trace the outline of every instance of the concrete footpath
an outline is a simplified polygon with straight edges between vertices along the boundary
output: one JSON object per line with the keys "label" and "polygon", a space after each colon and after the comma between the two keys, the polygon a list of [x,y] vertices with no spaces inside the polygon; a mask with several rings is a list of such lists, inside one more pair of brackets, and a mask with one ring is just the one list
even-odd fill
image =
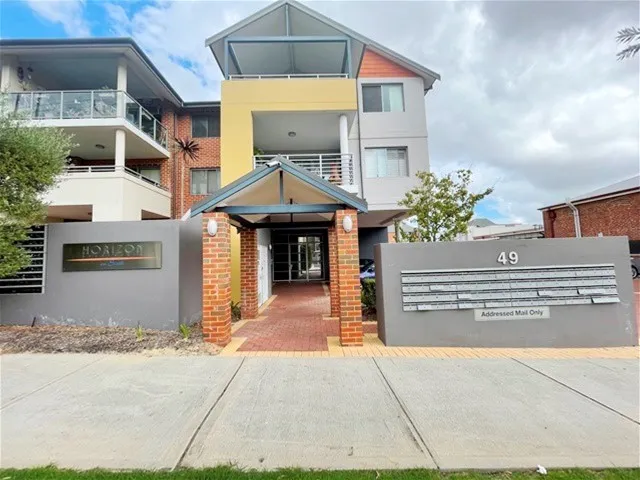
{"label": "concrete footpath", "polygon": [[638,467],[640,462],[639,359],[561,359],[299,358],[148,357],[133,355],[24,355],[1,356],[0,467],[26,467],[50,464],[71,468],[164,469],[211,466],[232,463],[241,467],[272,468],[293,466],[334,469],[352,468],[531,469],[539,464],[549,467]]}

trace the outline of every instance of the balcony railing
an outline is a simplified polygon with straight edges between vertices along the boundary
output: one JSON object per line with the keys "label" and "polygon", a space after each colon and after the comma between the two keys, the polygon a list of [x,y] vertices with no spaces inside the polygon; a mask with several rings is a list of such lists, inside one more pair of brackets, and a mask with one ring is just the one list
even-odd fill
{"label": "balcony railing", "polygon": [[104,173],[123,172],[129,175],[133,176],[153,185],[154,186],[163,190],[168,191],[168,189],[159,183],[127,167],[119,165],[93,165],[91,166],[70,166],[65,168],[63,175],[91,174]]}
{"label": "balcony railing", "polygon": [[167,149],[167,130],[158,120],[134,99],[124,91],[110,90],[93,90],[89,91],[36,91],[7,93],[9,111],[22,115],[25,119],[32,120],[93,119],[123,118],[143,132],[163,147]]}
{"label": "balcony railing", "polygon": [[[311,153],[307,154],[282,154],[280,156],[296,165],[309,171],[336,185],[354,185],[355,183],[352,154],[346,154],[334,153],[326,154]],[[279,155],[254,155],[254,168],[261,167]]]}
{"label": "balcony railing", "polygon": [[346,73],[320,73],[316,74],[241,74],[235,74],[229,75],[229,80],[244,80],[267,79],[288,79],[311,78],[315,79],[330,78],[347,78],[350,76]]}

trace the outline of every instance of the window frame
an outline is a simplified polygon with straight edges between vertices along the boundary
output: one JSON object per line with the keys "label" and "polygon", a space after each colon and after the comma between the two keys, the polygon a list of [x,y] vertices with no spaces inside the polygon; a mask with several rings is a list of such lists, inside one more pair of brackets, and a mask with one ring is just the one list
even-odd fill
{"label": "window frame", "polygon": [[[388,83],[364,83],[361,85],[362,105],[362,113],[404,113],[406,110],[404,91],[404,84],[401,82],[390,82]],[[401,110],[384,110],[384,93],[383,91],[385,87],[394,87],[400,87],[401,96],[402,98],[402,106]],[[365,96],[364,92],[365,88],[379,88],[380,106],[381,110],[367,110],[365,103]]]}
{"label": "window frame", "polygon": [[[190,195],[199,196],[206,195],[210,195],[221,189],[221,176],[220,167],[198,167],[196,168],[191,168],[189,176],[189,189]],[[209,182],[208,173],[206,181],[207,185],[206,193],[198,193],[194,192],[194,185],[193,176],[194,172],[204,172],[210,172],[213,171],[218,172],[217,175],[218,176],[216,189],[212,191],[208,191],[208,184]]]}
{"label": "window frame", "polygon": [[[161,166],[157,165],[139,165],[141,166],[135,165],[137,166],[128,167],[132,170],[141,175],[143,180],[151,182],[155,184],[161,185],[162,183]],[[158,179],[157,181],[151,178],[144,175],[141,170],[157,170],[158,174]]]}
{"label": "window frame", "polygon": [[[363,170],[364,178],[368,179],[391,178],[410,178],[409,160],[409,156],[408,154],[409,150],[408,146],[378,146],[376,147],[364,147],[364,161]],[[376,150],[383,150],[387,152],[390,150],[397,150],[404,151],[405,175],[380,175],[380,171],[376,160],[376,167],[375,165],[376,175],[371,177],[368,172],[369,172],[368,164],[369,160],[367,153],[369,151],[373,151]],[[386,157],[385,162],[387,166],[389,159],[387,153],[385,153]]]}
{"label": "window frame", "polygon": [[[192,138],[219,138],[220,136],[221,123],[220,112],[216,114],[210,113],[198,113],[190,115],[191,125],[191,134]],[[195,119],[198,118],[202,118],[207,119],[206,126],[207,131],[205,136],[196,135],[194,131]],[[212,122],[213,118],[217,120],[216,131],[212,132]]]}

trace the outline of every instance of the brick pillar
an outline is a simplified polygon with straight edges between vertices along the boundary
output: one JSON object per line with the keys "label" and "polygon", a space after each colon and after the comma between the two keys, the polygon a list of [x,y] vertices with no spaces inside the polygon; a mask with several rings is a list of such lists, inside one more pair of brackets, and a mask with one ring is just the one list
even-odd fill
{"label": "brick pillar", "polygon": [[329,287],[330,293],[330,303],[331,307],[330,316],[338,318],[340,315],[340,307],[337,263],[337,239],[335,226],[330,226],[328,230],[328,244],[329,266],[329,271],[330,283]]}
{"label": "brick pillar", "polygon": [[[342,346],[358,346],[363,344],[363,331],[361,309],[361,294],[359,278],[359,252],[357,218],[357,210],[347,209],[335,212],[335,229],[337,241],[337,265],[339,292],[340,318],[340,338]],[[350,232],[345,232],[343,225],[343,220],[347,215],[351,217],[353,225]]]}
{"label": "brick pillar", "polygon": [[242,229],[240,233],[241,301],[241,315],[243,319],[255,319],[258,315],[258,239],[257,230]]}
{"label": "brick pillar", "polygon": [[[224,213],[214,212],[203,214],[203,298],[202,325],[204,340],[211,343],[215,343],[222,346],[227,345],[231,339],[231,266],[230,231],[229,216]],[[208,234],[207,227],[209,219],[217,221],[217,233],[213,237]]]}

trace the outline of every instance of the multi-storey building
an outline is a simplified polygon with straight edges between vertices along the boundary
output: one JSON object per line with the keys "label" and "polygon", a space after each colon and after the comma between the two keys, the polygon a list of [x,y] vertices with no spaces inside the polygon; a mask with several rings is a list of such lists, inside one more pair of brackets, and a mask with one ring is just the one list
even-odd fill
{"label": "multi-storey building", "polygon": [[[337,213],[334,204],[357,210],[358,256],[371,259],[374,244],[388,241],[388,227],[407,214],[397,203],[416,182],[415,172],[429,169],[424,95],[432,88],[439,75],[295,1],[277,2],[206,40],[223,76],[220,102],[184,102],[132,39],[1,40],[2,88],[14,110],[22,113],[30,124],[61,127],[73,134],[76,145],[60,183],[49,195],[49,221],[111,221],[185,218],[223,207],[232,212],[230,190],[253,208],[229,215],[232,227],[257,230],[255,259],[258,264],[258,305],[268,297],[271,282],[329,280],[331,251],[340,239],[331,234]],[[231,228],[231,273],[233,297],[241,299],[241,237]],[[192,137],[201,147],[196,161],[184,156],[175,147],[175,138]],[[251,172],[275,170],[284,163],[287,168],[279,171],[280,183],[258,178]],[[259,206],[273,202],[283,205],[260,210]]]}

